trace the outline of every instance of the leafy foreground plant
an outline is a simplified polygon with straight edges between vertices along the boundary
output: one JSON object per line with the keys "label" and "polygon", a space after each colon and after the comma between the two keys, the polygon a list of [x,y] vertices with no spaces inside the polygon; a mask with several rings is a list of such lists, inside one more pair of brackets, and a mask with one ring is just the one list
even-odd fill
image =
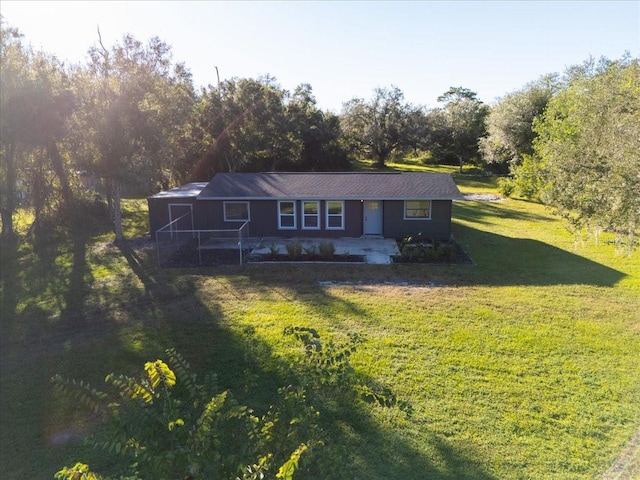
{"label": "leafy foreground plant", "polygon": [[380,393],[356,380],[348,360],[360,339],[352,334],[347,345],[322,344],[315,330],[302,327],[287,328],[285,332],[303,343],[305,354],[289,366],[295,373],[300,384],[279,389],[279,400],[261,417],[250,408],[239,404],[229,390],[219,391],[214,375],[207,375],[201,384],[190,370],[189,364],[174,350],[167,350],[167,363],[161,360],[145,363],[145,374],[138,378],[109,374],[104,381],[115,391],[110,394],[96,390],[88,384],[55,376],[52,380],[57,391],[70,397],[102,417],[105,428],[87,440],[95,447],[118,459],[115,463],[125,467],[109,476],[98,475],[86,464],[79,462],[56,473],[55,478],[63,480],[89,479],[104,480],[117,478],[123,480],[184,478],[189,479],[292,479],[302,457],[311,457],[325,444],[323,432],[318,423],[319,412],[313,405],[345,386],[354,395],[386,405],[396,403],[390,392]]}

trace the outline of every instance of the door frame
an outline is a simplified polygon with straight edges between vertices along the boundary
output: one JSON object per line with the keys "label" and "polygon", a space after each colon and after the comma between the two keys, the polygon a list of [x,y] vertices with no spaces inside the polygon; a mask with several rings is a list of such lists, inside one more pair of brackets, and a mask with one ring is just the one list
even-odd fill
{"label": "door frame", "polygon": [[[363,200],[363,235],[377,235],[381,236],[383,232],[383,202],[380,200]],[[368,207],[370,203],[377,203],[378,208],[373,209]]]}
{"label": "door frame", "polygon": [[195,234],[194,229],[193,205],[189,203],[168,203],[168,209],[171,237],[172,238],[180,231],[178,228],[177,221],[174,225],[172,222],[184,216],[187,212],[177,215],[176,214],[174,219],[173,208],[177,207],[176,209],[189,209],[191,228],[192,236],[196,235]]}

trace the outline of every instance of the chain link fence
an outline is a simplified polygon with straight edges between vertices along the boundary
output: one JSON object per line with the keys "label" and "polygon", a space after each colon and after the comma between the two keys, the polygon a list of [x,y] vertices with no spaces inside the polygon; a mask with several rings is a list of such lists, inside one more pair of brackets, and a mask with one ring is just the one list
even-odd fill
{"label": "chain link fence", "polygon": [[156,243],[158,262],[159,266],[171,267],[210,266],[221,265],[244,264],[250,251],[248,222],[244,222],[238,229],[208,230],[191,230],[179,229],[178,226],[185,224],[184,220],[193,214],[189,212],[174,220],[160,229],[156,233]]}

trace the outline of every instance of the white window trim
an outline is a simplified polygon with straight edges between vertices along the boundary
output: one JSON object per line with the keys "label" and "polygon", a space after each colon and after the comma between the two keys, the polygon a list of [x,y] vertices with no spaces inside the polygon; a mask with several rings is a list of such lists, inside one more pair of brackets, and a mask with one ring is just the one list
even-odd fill
{"label": "white window trim", "polygon": [[[246,201],[223,201],[223,214],[225,222],[243,222],[250,221],[250,202]],[[247,219],[231,219],[227,218],[227,207],[226,209],[227,204],[242,204],[246,205],[247,209]]]}
{"label": "white window trim", "polygon": [[[321,224],[320,201],[313,201],[303,200],[301,205],[302,217],[302,230],[321,230]],[[315,204],[316,208],[316,214],[309,214],[305,213],[305,204]],[[315,226],[307,226],[305,221],[307,217],[316,217],[317,221]]]}
{"label": "white window trim", "polygon": [[[345,202],[341,200],[326,200],[325,203],[325,230],[345,230]],[[337,217],[337,215],[330,215],[329,210],[329,203],[334,202],[341,204],[341,216],[340,214],[341,223],[340,227],[334,227],[330,226],[330,220],[329,222],[330,217]]]}
{"label": "white window trim", "polygon": [[[403,219],[411,221],[412,220],[431,220],[432,212],[432,201],[423,199],[415,199],[411,200],[405,200],[403,210]],[[407,216],[407,202],[429,202],[429,209],[428,216],[424,217],[411,217]]]}
{"label": "white window trim", "polygon": [[[278,230],[297,230],[297,201],[293,200],[278,200]],[[293,203],[293,226],[283,226],[282,223],[283,214],[281,212],[281,205],[284,203]],[[290,218],[291,214],[284,214],[286,216]]]}

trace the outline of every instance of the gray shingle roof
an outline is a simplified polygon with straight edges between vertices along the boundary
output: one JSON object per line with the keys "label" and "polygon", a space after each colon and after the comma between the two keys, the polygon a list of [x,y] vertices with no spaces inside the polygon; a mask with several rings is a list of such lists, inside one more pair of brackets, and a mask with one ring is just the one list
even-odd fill
{"label": "gray shingle roof", "polygon": [[200,194],[203,189],[207,186],[207,182],[194,182],[170,189],[170,190],[160,192],[152,196],[151,198],[188,198],[195,197]]}
{"label": "gray shingle roof", "polygon": [[217,173],[198,196],[198,199],[294,199],[393,200],[418,199],[441,200],[464,200],[450,174],[413,172],[357,173],[346,172],[326,173],[275,173]]}

